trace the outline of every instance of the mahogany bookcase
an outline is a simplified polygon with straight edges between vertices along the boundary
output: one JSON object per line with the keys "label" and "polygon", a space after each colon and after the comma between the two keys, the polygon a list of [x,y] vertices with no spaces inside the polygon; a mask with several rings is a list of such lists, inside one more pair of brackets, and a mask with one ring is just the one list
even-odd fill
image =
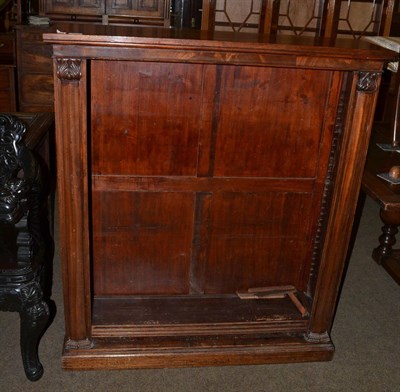
{"label": "mahogany bookcase", "polygon": [[367,42],[318,40],[303,38],[244,34],[187,32],[160,29],[90,26],[90,35],[83,24],[78,34],[44,34],[44,41],[53,45],[58,186],[65,309],[65,340],[62,365],[68,369],[123,368],[238,364],[330,360],[335,350],[330,336],[359,191],[383,63],[394,55]]}

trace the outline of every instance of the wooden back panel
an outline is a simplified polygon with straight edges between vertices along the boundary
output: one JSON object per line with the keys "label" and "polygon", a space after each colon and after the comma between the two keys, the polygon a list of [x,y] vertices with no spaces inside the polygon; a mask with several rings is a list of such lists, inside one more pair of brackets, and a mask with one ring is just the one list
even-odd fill
{"label": "wooden back panel", "polygon": [[[329,155],[331,147],[335,114],[338,98],[338,91],[330,88],[334,80],[338,85],[338,76],[332,71],[243,66],[132,62],[95,60],[91,66],[91,133],[94,288],[95,295],[130,294],[225,294],[252,287],[291,284],[304,291],[309,283],[313,249]],[[318,83],[313,83],[317,74]]]}

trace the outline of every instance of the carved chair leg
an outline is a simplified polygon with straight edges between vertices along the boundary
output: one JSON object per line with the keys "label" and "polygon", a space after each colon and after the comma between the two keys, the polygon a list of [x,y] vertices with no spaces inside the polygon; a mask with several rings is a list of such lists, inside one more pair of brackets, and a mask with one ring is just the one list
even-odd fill
{"label": "carved chair leg", "polygon": [[393,251],[393,246],[396,242],[396,237],[395,237],[398,232],[398,227],[400,224],[400,211],[386,211],[381,208],[380,213],[381,220],[385,224],[382,228],[382,234],[379,238],[379,246],[373,250],[372,257],[378,264],[382,264],[384,260],[386,260]]}
{"label": "carved chair leg", "polygon": [[39,360],[38,353],[38,343],[47,325],[50,314],[48,305],[42,298],[43,296],[39,281],[37,280],[24,287],[25,292],[20,314],[21,325],[20,330],[20,341],[22,358],[25,372],[26,375],[29,380],[34,381],[39,380],[43,374],[43,367]]}

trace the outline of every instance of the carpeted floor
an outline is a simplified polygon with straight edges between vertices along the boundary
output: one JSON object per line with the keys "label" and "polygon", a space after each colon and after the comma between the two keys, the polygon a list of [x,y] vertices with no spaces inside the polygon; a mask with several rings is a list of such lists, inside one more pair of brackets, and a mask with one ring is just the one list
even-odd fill
{"label": "carpeted floor", "polygon": [[55,257],[53,299],[57,305],[58,311],[54,321],[42,339],[40,345],[40,357],[45,369],[44,377],[36,383],[28,382],[24,376],[19,349],[19,318],[17,313],[0,312],[0,391],[8,392],[17,391],[94,391],[99,392],[128,391],[219,392],[230,391],[251,392],[312,391],[325,392],[335,391],[346,392],[395,392],[400,390],[400,288],[370,257],[371,250],[376,244],[381,225],[378,216],[378,206],[368,199],[365,205],[345,281],[332,333],[332,337],[336,346],[336,353],[332,362],[317,363],[251,366],[187,368],[181,369],[68,372],[61,369],[61,349],[63,338],[63,315],[59,259],[57,252]]}

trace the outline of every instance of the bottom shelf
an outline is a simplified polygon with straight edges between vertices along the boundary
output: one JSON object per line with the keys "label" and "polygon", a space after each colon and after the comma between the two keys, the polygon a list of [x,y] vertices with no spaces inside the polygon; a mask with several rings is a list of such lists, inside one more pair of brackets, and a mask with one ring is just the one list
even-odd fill
{"label": "bottom shelf", "polygon": [[309,320],[288,297],[278,298],[244,300],[234,296],[179,296],[175,297],[121,297],[95,298],[93,302],[92,331],[91,341],[79,342],[66,341],[63,354],[63,365],[65,369],[110,369],[209,366],[315,361],[328,361],[333,357],[334,347],[328,335],[319,336],[315,339],[306,339]]}
{"label": "bottom shelf", "polygon": [[119,297],[109,297],[95,298],[93,304],[92,337],[123,337],[217,335],[287,332],[295,332],[299,333],[307,331],[308,317],[301,314],[287,295],[282,298],[254,299],[241,299],[235,295],[207,296],[203,296]]}
{"label": "bottom shelf", "polygon": [[91,348],[65,349],[63,353],[62,363],[64,369],[75,370],[157,368],[238,365],[248,365],[278,363],[326,361],[333,359],[334,347],[329,337],[322,342],[307,342],[304,337],[298,335],[255,337],[218,337],[164,338],[105,339],[97,338],[93,339]]}

